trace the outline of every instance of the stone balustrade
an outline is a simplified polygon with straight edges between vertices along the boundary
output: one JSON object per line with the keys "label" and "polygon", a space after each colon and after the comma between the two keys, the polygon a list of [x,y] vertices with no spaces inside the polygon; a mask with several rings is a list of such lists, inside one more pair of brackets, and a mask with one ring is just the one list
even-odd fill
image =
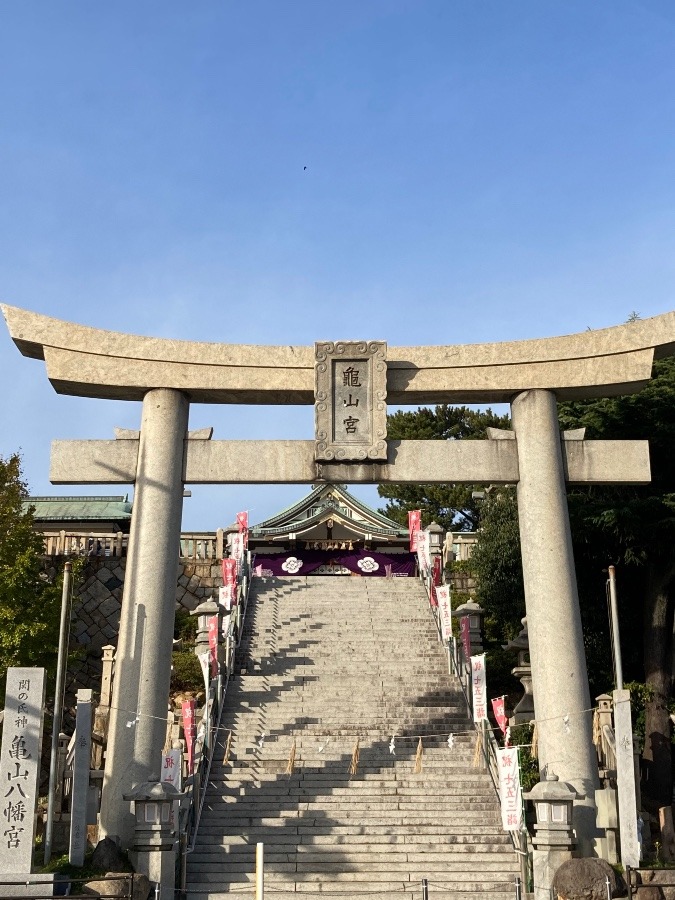
{"label": "stone balustrade", "polygon": [[[45,533],[45,556],[50,557],[69,556],[115,558],[127,557],[129,535],[121,532],[109,533],[99,533],[63,530],[59,532]],[[214,532],[181,532],[179,555],[180,559],[191,560],[212,560],[217,561],[223,559],[224,543],[224,529],[219,529]]]}

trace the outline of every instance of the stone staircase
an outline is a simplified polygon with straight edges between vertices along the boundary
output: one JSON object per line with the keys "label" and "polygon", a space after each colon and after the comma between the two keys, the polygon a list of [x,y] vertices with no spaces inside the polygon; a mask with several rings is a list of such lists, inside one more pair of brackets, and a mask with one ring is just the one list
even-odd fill
{"label": "stone staircase", "polygon": [[[196,847],[188,858],[187,887],[191,898],[251,898],[254,891],[256,841],[265,843],[265,895],[282,900],[295,893],[307,898],[421,896],[421,879],[429,879],[429,898],[463,900],[484,895],[494,900],[513,898],[519,864],[507,834],[502,831],[497,800],[488,774],[472,765],[475,744],[458,681],[450,675],[422,586],[414,579],[312,576],[278,579],[255,579],[234,677],[229,687]],[[421,773],[414,772],[419,735],[424,736]],[[350,777],[350,766],[357,738],[360,750],[356,773]],[[222,765],[229,732],[232,736],[229,761]],[[293,774],[286,773],[295,744]],[[452,749],[446,744],[449,732],[456,733]],[[388,744],[396,734],[394,755]]]}

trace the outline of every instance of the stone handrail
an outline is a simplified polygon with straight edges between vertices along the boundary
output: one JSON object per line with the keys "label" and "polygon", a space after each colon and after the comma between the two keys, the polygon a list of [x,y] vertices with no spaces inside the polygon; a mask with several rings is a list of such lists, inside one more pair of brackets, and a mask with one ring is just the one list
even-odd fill
{"label": "stone handrail", "polygon": [[113,557],[119,557],[126,556],[128,539],[129,535],[121,532],[100,534],[95,534],[91,532],[68,532],[64,530],[56,533],[48,533],[44,534],[45,548],[45,556],[71,556],[88,557],[92,556]]}
{"label": "stone handrail", "polygon": [[599,746],[597,748],[601,768],[605,770],[610,777],[616,777],[617,766],[616,759],[616,743],[614,730],[611,725],[606,724],[602,726]]}
{"label": "stone handrail", "polygon": [[[112,557],[118,558],[127,556],[129,535],[121,532],[101,533],[62,530],[56,533],[45,533],[45,556]],[[223,559],[224,537],[224,529],[219,529],[215,532],[181,532],[179,555],[181,559],[200,560],[219,560]]]}

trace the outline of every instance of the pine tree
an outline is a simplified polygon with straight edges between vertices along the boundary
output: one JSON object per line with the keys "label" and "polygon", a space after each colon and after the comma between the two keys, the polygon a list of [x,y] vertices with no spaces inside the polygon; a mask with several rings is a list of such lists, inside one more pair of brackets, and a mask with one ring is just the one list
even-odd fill
{"label": "pine tree", "polygon": [[50,670],[54,667],[57,653],[60,610],[60,591],[58,585],[51,582],[44,571],[43,556],[43,537],[34,531],[32,509],[24,510],[23,505],[28,493],[21,469],[21,460],[17,453],[5,459],[0,456],[0,684],[4,685],[7,668],[11,666],[43,666]]}

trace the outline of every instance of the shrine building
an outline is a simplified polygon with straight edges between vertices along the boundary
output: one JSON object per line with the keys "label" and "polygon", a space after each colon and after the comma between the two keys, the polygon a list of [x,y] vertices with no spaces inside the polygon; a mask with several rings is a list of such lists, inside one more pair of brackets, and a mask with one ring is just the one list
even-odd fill
{"label": "shrine building", "polygon": [[342,485],[322,485],[316,487],[298,502],[261,523],[252,526],[248,536],[253,568],[262,576],[314,575],[375,576],[410,576],[415,574],[415,556],[409,552],[409,530],[361,502]]}

